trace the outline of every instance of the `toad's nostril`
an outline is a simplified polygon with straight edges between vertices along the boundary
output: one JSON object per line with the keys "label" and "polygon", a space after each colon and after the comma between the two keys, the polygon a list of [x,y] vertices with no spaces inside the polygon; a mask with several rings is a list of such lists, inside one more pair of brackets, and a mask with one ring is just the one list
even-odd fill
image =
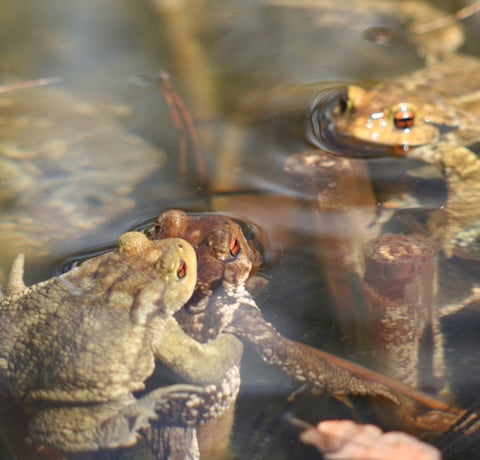
{"label": "toad's nostril", "polygon": [[187,269],[186,264],[184,260],[180,260],[179,267],[178,265],[177,271],[177,275],[179,279],[183,279],[186,275],[187,273]]}

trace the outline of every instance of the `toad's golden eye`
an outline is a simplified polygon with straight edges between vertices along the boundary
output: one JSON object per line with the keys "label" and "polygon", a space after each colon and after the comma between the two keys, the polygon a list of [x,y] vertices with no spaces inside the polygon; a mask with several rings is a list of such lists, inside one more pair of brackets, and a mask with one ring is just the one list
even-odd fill
{"label": "toad's golden eye", "polygon": [[411,110],[405,109],[401,109],[396,112],[393,117],[394,126],[398,129],[407,129],[413,127],[415,120],[415,113]]}
{"label": "toad's golden eye", "polygon": [[179,279],[183,279],[186,275],[187,273],[187,269],[185,261],[182,259],[181,259],[177,269],[177,276]]}
{"label": "toad's golden eye", "polygon": [[230,244],[230,254],[232,257],[236,257],[240,252],[241,248],[240,244],[237,238],[236,237],[232,237]]}

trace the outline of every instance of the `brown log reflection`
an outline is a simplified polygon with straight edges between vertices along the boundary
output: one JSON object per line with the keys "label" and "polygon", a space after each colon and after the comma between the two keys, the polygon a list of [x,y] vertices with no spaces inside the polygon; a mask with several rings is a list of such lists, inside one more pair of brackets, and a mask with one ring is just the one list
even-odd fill
{"label": "brown log reflection", "polygon": [[322,151],[316,150],[293,155],[286,161],[285,171],[300,182],[299,188],[311,197],[310,203],[313,223],[315,230],[319,257],[325,279],[335,303],[340,327],[344,338],[354,348],[365,342],[364,331],[361,326],[362,291],[360,285],[360,278],[363,271],[363,245],[378,234],[379,230],[372,224],[377,220],[376,211],[377,205],[368,174],[366,163],[362,160],[341,157]]}
{"label": "brown log reflection", "polygon": [[371,241],[365,247],[365,271],[363,280],[366,308],[366,325],[374,366],[379,370],[389,376],[414,387],[438,391],[444,368],[443,349],[435,296],[438,246],[426,237],[414,235],[403,235],[385,234]]}
{"label": "brown log reflection", "polygon": [[[404,429],[421,434],[446,431],[463,417],[472,420],[466,413],[414,389],[418,387],[439,390],[443,367],[442,343],[435,308],[437,246],[427,239],[415,236],[387,235],[379,238],[381,230],[376,212],[377,204],[369,179],[366,163],[352,158],[345,158],[322,151],[309,151],[289,157],[284,170],[297,180],[297,186],[308,195],[318,239],[319,256],[328,286],[334,300],[342,334],[353,349],[373,348],[376,368],[384,375],[379,381],[379,375],[362,369],[362,378],[381,383],[403,400],[399,406],[382,418]],[[325,357],[330,364],[336,364],[356,374],[352,362],[339,362],[337,357]]]}

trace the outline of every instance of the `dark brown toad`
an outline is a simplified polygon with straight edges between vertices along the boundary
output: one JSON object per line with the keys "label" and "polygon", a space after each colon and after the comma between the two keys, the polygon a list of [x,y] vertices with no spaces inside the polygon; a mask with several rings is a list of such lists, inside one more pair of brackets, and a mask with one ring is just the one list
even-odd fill
{"label": "dark brown toad", "polygon": [[[181,237],[190,242],[197,252],[199,267],[197,288],[191,299],[175,316],[186,332],[201,341],[209,340],[226,331],[233,333],[254,347],[264,361],[277,367],[315,393],[326,392],[338,398],[353,395],[381,397],[397,405],[408,401],[405,411],[410,411],[412,404],[422,406],[422,411],[429,409],[444,411],[447,425],[458,414],[458,410],[379,374],[330,354],[283,337],[271,324],[267,322],[246,287],[249,277],[254,274],[260,263],[260,257],[252,243],[247,240],[239,225],[228,216],[216,214],[190,215],[178,210],[169,210],[159,216],[154,225],[145,231],[151,239],[170,237]],[[407,415],[416,417],[416,412]]]}

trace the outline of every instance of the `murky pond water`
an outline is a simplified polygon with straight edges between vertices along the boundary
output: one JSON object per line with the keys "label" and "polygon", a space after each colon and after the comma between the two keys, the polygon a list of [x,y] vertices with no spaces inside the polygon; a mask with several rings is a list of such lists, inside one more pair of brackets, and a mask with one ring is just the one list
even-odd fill
{"label": "murky pond water", "polygon": [[[311,171],[320,144],[307,139],[308,114],[319,92],[326,107],[338,107],[347,82],[369,84],[394,79],[424,66],[425,59],[439,58],[436,48],[429,54],[405,32],[412,19],[396,1],[319,2],[278,0],[219,1],[59,1],[6,0],[0,4],[0,76],[3,84],[45,77],[60,77],[62,82],[0,93],[0,268],[5,274],[15,254],[25,252],[27,284],[48,278],[66,257],[92,247],[115,241],[119,234],[170,208],[230,213],[259,227],[265,258],[261,273],[269,282],[256,298],[266,318],[290,338],[367,364],[368,346],[360,326],[352,324],[350,306],[360,291],[344,271],[363,270],[362,262],[347,263],[349,253],[356,254],[365,242],[385,232],[426,232],[428,211],[444,207],[450,190],[436,167],[393,155],[344,155],[348,164],[336,164],[328,177],[319,178]],[[232,439],[231,458],[318,458],[319,453],[300,444],[297,431],[282,419],[288,411],[310,420],[353,416],[348,408],[327,398],[298,397],[293,403],[286,399],[298,387],[277,369],[269,367],[248,347],[242,369],[242,385]],[[472,324],[478,325],[478,298],[458,316],[443,321],[445,360],[453,394],[464,407],[478,399],[479,356],[469,352],[478,345]],[[190,111],[199,135],[207,176],[200,177],[190,143],[186,177],[179,176],[181,135],[158,83],[139,84],[138,74],[157,76],[161,70],[165,70]],[[449,258],[439,255],[439,302],[446,306],[465,299],[479,279],[479,261],[455,256]],[[466,41],[461,50],[475,57],[479,18],[474,16],[465,21]],[[370,27],[384,27],[396,33],[390,44],[382,45],[366,40],[363,32]],[[129,450],[97,454],[80,458],[149,458],[142,446]],[[361,420],[376,420],[368,405],[359,400]],[[462,6],[462,2],[439,2],[448,13]],[[456,43],[456,29],[446,38],[447,43]],[[462,373],[473,368],[466,380]]]}

